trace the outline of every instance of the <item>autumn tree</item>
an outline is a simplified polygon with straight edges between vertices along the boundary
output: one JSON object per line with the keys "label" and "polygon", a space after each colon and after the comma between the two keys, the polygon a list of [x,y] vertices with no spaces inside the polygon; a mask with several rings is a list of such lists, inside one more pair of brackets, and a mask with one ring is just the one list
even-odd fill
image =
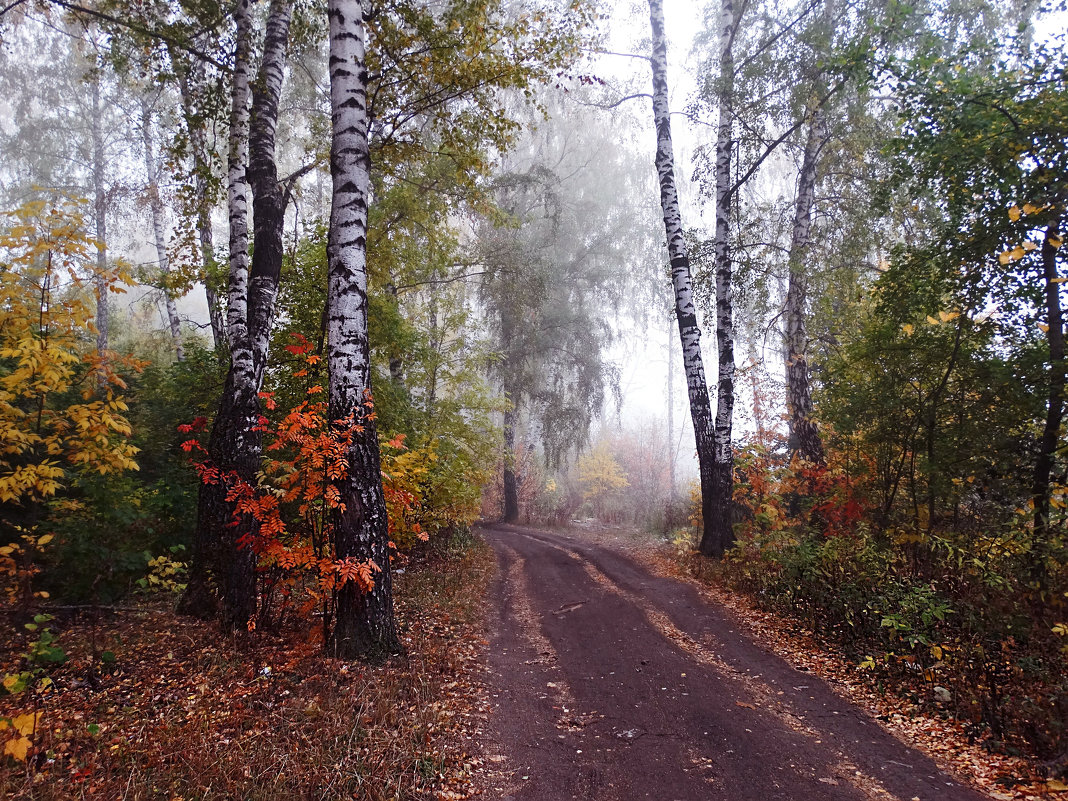
{"label": "autumn tree", "polygon": [[583,500],[591,504],[597,519],[604,521],[618,518],[620,511],[616,501],[621,490],[629,486],[629,482],[625,473],[611,452],[608,443],[602,440],[589,450],[580,455],[576,463],[578,481],[583,489]]}
{"label": "autumn tree", "polygon": [[100,286],[111,292],[120,291],[120,281],[129,280],[129,271],[114,263],[101,274],[95,257],[96,242],[87,232],[87,203],[59,198],[31,201],[6,215],[0,242],[0,492],[0,502],[5,510],[4,535],[12,540],[34,533],[44,514],[44,504],[85,474],[106,475],[137,468],[125,401],[119,393],[125,386],[112,359],[101,358],[92,339],[96,309],[94,295]]}
{"label": "autumn tree", "polygon": [[615,389],[616,373],[606,354],[620,326],[612,318],[626,313],[625,297],[655,270],[655,218],[650,205],[641,202],[641,172],[631,149],[605,135],[600,119],[623,117],[584,107],[577,92],[564,98],[546,93],[538,99],[551,111],[558,124],[536,129],[537,119],[530,120],[530,130],[503,160],[493,182],[493,200],[503,218],[485,220],[479,230],[479,254],[484,270],[479,292],[499,359],[490,369],[511,407],[503,415],[504,452],[503,479],[504,519],[514,521],[519,516],[518,484],[514,463],[518,440],[526,429],[527,445],[537,447],[551,471],[582,447],[594,422]]}

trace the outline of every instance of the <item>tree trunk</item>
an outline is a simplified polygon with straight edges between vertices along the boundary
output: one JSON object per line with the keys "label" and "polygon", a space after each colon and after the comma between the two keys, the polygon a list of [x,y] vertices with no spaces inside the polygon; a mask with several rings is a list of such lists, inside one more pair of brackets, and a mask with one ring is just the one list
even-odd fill
{"label": "tree trunk", "polygon": [[[228,153],[229,287],[227,318],[228,339],[247,342],[246,319],[248,256],[248,187],[246,183],[252,38],[251,0],[239,0],[233,11],[235,24],[235,50],[232,82]],[[225,485],[202,483],[199,488],[197,518],[187,588],[178,606],[181,613],[206,619],[215,617],[219,612],[217,586],[223,581],[221,572],[225,565],[223,543],[227,538],[232,515]],[[222,470],[229,467],[221,458],[224,452],[232,453],[236,448],[235,433],[241,426],[232,424],[241,408],[248,406],[248,399],[239,395],[235,384],[234,351],[208,446],[210,456]]]}
{"label": "tree trunk", "polygon": [[505,450],[504,458],[503,477],[504,523],[516,523],[519,517],[518,483],[515,471],[515,431],[516,413],[514,409],[510,409],[504,412],[503,431]]}
{"label": "tree trunk", "polygon": [[335,619],[327,646],[330,653],[339,658],[381,659],[399,650],[393,611],[388,528],[381,478],[378,441],[373,416],[363,413],[370,400],[370,356],[367,323],[366,239],[370,164],[368,129],[365,24],[366,5],[358,0],[330,0],[328,8],[330,39],[329,61],[332,119],[331,173],[333,189],[328,244],[328,320],[329,410],[332,423],[352,418],[363,429],[354,436],[349,451],[349,474],[336,482],[342,504],[333,514],[335,558],[371,562],[379,568],[370,592],[350,580],[338,589]]}
{"label": "tree trunk", "polygon": [[[227,323],[231,362],[208,448],[212,463],[224,472],[236,474],[237,479],[254,485],[260,461],[261,435],[256,429],[260,414],[259,392],[262,385],[283,253],[284,194],[276,179],[275,136],[292,5],[289,0],[273,0],[268,17],[263,54],[254,90],[250,91],[251,19],[248,0],[241,0],[235,9],[237,35],[228,160],[228,191],[230,230],[230,273]],[[215,557],[192,561],[189,587],[181,609],[192,615],[213,613],[207,571],[213,569],[222,603],[221,618],[224,627],[243,628],[249,624],[256,610],[256,554],[251,544],[256,532],[255,520],[243,520],[232,526],[232,508],[226,499],[227,483],[201,485],[194,548]],[[248,195],[250,184],[253,196],[254,253],[250,269],[248,253]],[[252,98],[251,115],[247,107],[250,94]]]}
{"label": "tree trunk", "polygon": [[175,51],[171,51],[171,58],[181,63],[178,80],[182,106],[193,160],[194,184],[194,201],[196,206],[197,232],[200,247],[201,269],[213,340],[213,346],[217,354],[222,354],[222,349],[227,340],[225,324],[217,295],[211,284],[211,277],[215,264],[210,198],[208,188],[208,179],[211,169],[209,150],[195,107],[195,101],[189,81],[189,69],[203,69],[200,62],[189,63],[184,55],[178,56]]}
{"label": "tree trunk", "polygon": [[151,112],[147,97],[141,97],[142,134],[145,166],[148,183],[148,197],[153,229],[154,241],[159,267],[168,325],[178,362],[184,360],[184,351],[180,324],[173,292],[168,283],[170,271],[165,239],[163,218],[164,210],[159,191],[155,151],[152,134]]}
{"label": "tree trunk", "polygon": [[798,184],[789,257],[789,280],[786,304],[785,367],[789,421],[789,449],[807,463],[824,464],[825,457],[818,429],[811,417],[812,403],[809,370],[806,357],[808,342],[805,321],[808,288],[807,275],[815,187],[819,154],[826,140],[825,124],[818,110],[810,121]]}
{"label": "tree trunk", "polygon": [[722,548],[715,542],[713,521],[718,511],[714,503],[715,465],[715,441],[711,407],[700,347],[701,334],[695,309],[688,251],[684,237],[675,180],[667,84],[667,59],[662,0],[649,0],[652,37],[653,113],[657,136],[656,162],[674,293],[675,307],[700,470],[704,532],[701,543],[702,551],[710,555],[722,554]]}
{"label": "tree trunk", "polygon": [[717,135],[716,180],[716,214],[714,240],[716,271],[716,302],[718,359],[717,404],[715,423],[712,501],[714,513],[701,544],[702,553],[720,557],[734,541],[732,520],[733,498],[733,462],[732,433],[735,371],[732,290],[733,267],[729,244],[729,221],[731,205],[735,191],[731,179],[731,166],[733,139],[733,106],[734,84],[733,42],[739,22],[738,12],[732,0],[721,0],[719,122]]}
{"label": "tree trunk", "polygon": [[97,308],[95,323],[97,330],[97,353],[102,363],[105,359],[109,344],[109,310],[108,283],[105,277],[107,266],[107,228],[106,224],[107,202],[105,183],[105,172],[103,134],[101,127],[101,118],[103,111],[101,104],[99,75],[94,71],[90,82],[91,102],[92,176],[94,191],[94,215],[96,246],[96,274],[94,280]]}
{"label": "tree trunk", "polygon": [[1064,409],[1064,392],[1066,379],[1064,329],[1060,299],[1060,283],[1057,266],[1057,246],[1053,243],[1060,240],[1060,223],[1056,220],[1047,227],[1041,253],[1046,289],[1047,339],[1050,363],[1047,413],[1033,475],[1032,498],[1034,509],[1034,574],[1041,584],[1045,579],[1045,561],[1050,512],[1050,484],[1054,458],[1058,445]]}
{"label": "tree trunk", "polygon": [[673,336],[669,318],[668,334],[667,409],[667,447],[669,480],[667,513],[668,526],[671,526],[671,513],[674,507],[677,488],[675,438],[674,432],[675,428],[674,417],[675,394],[674,390],[675,380],[675,352],[673,346]]}

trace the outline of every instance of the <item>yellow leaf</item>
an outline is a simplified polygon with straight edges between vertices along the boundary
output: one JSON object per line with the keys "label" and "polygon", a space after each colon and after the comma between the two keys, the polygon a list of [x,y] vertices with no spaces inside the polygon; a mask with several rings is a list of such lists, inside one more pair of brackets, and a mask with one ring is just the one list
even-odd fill
{"label": "yellow leaf", "polygon": [[914,325],[906,323],[907,324],[902,324],[901,328],[907,336],[911,336],[914,332]]}
{"label": "yellow leaf", "polygon": [[1023,207],[1023,213],[1028,215],[1033,214],[1041,210],[1042,209],[1030,203],[1025,203]]}
{"label": "yellow leaf", "polygon": [[1043,333],[1047,333],[1049,331],[1049,327],[1047,324],[1039,323],[1038,322],[1038,327]]}
{"label": "yellow leaf", "polygon": [[54,535],[50,534],[46,534],[37,540],[38,547],[46,545],[54,539]]}
{"label": "yellow leaf", "polygon": [[939,311],[939,317],[943,323],[952,321],[961,315],[957,312],[949,312]]}
{"label": "yellow leaf", "polygon": [[939,325],[941,321],[929,315],[927,315],[926,319],[929,324],[934,325]]}
{"label": "yellow leaf", "polygon": [[1068,791],[1068,784],[1056,779],[1047,780],[1046,787],[1048,791],[1060,793]]}
{"label": "yellow leaf", "polygon": [[1050,236],[1048,240],[1050,245],[1055,249],[1059,249],[1063,242],[1062,238],[1059,236]]}
{"label": "yellow leaf", "polygon": [[28,713],[15,717],[12,721],[13,727],[21,734],[25,736],[31,735],[35,730],[40,713]]}
{"label": "yellow leaf", "polygon": [[998,260],[1001,265],[1008,265],[1011,260],[1010,252],[1006,251],[998,254]]}
{"label": "yellow leaf", "polygon": [[4,753],[21,762],[25,762],[31,742],[27,737],[18,737],[8,740],[5,746]]}
{"label": "yellow leaf", "polygon": [[1018,206],[1014,205],[1008,209],[1008,215],[1010,219],[1014,222],[1018,221],[1021,216],[1021,210]]}
{"label": "yellow leaf", "polygon": [[1038,248],[1038,244],[1033,241],[1029,240],[1023,243],[1023,247],[1025,251],[1033,251]]}

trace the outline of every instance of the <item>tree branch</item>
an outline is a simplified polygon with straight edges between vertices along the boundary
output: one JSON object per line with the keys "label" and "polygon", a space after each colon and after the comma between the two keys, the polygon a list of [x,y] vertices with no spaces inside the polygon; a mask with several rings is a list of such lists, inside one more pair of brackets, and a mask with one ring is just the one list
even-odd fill
{"label": "tree branch", "polygon": [[628,100],[640,98],[651,98],[651,95],[647,93],[638,93],[626,96],[610,104],[605,104],[593,102],[593,103],[575,99],[575,102],[584,106],[597,108],[605,110],[609,110],[617,107]]}
{"label": "tree branch", "polygon": [[[63,0],[47,0],[51,3],[74,13],[96,18],[163,42],[182,50],[199,59],[216,67],[227,73],[231,68],[202,51],[181,40],[127,19],[122,19],[98,10],[82,6]],[[0,16],[8,10],[18,4],[22,0],[17,0],[0,12]]]}
{"label": "tree branch", "polygon": [[26,1],[27,0],[14,0],[10,3],[1,10],[0,11],[0,17],[2,17],[9,12]]}
{"label": "tree branch", "polygon": [[443,285],[452,283],[483,275],[491,274],[494,270],[485,270],[475,272],[462,274],[448,278],[436,279],[432,279],[394,286],[397,291],[417,288],[426,285]]}
{"label": "tree branch", "polygon": [[733,196],[780,144],[796,132],[802,125],[811,120],[815,113],[821,109],[830,99],[835,94],[845,85],[845,80],[841,79],[824,95],[810,113],[803,116],[779,137],[768,145],[763,152],[753,163],[745,173],[729,188],[728,195]]}

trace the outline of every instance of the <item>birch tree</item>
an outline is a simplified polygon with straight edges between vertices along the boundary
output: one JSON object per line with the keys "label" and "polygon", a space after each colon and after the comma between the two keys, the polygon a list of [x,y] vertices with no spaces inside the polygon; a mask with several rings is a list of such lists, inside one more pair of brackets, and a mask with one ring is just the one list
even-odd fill
{"label": "birch tree", "polygon": [[608,112],[584,106],[582,98],[559,100],[547,94],[539,96],[557,124],[538,128],[536,115],[530,112],[524,135],[504,160],[492,187],[496,208],[507,215],[507,222],[487,219],[478,232],[484,274],[479,293],[499,358],[489,369],[512,406],[503,415],[504,454],[503,477],[504,520],[514,522],[519,516],[520,477],[515,474],[517,440],[540,445],[546,466],[554,470],[587,443],[590,428],[617,387],[617,374],[606,353],[619,325],[613,318],[627,298],[633,301],[642,280],[659,261],[657,215],[636,154],[613,139],[624,112],[612,112],[613,125],[604,124]]}
{"label": "birch tree", "polygon": [[719,117],[717,131],[715,175],[715,216],[714,249],[716,271],[717,401],[714,435],[714,453],[712,501],[714,508],[711,522],[707,523],[701,545],[702,553],[720,557],[734,541],[731,517],[733,489],[733,454],[732,441],[735,367],[733,305],[733,265],[730,247],[730,219],[732,202],[736,192],[731,173],[733,148],[735,79],[734,44],[744,4],[735,5],[733,0],[722,0],[719,20],[720,84],[718,92]]}
{"label": "birch tree", "polygon": [[156,251],[161,285],[166,313],[166,318],[177,360],[181,362],[184,358],[184,352],[180,322],[173,290],[170,284],[170,271],[165,232],[164,208],[159,188],[157,158],[153,134],[152,110],[149,100],[146,96],[142,96],[140,105],[143,152],[147,181],[147,198],[152,224],[154,246]]}
{"label": "birch tree", "polygon": [[[228,156],[228,199],[230,262],[227,317],[230,365],[208,447],[214,466],[253,485],[260,465],[261,439],[257,423],[260,416],[259,393],[262,385],[282,259],[282,226],[289,190],[278,181],[275,159],[275,138],[292,8],[290,0],[273,0],[267,19],[262,57],[254,85],[251,76],[252,28],[250,0],[240,0],[233,11],[236,33]],[[250,544],[256,523],[248,518],[234,526],[225,483],[201,485],[190,582],[180,608],[188,614],[209,618],[217,613],[213,590],[209,585],[208,570],[214,568],[222,607],[219,611],[224,626],[245,627],[256,611],[255,554]],[[250,192],[252,194],[254,253],[250,262],[248,217]]]}
{"label": "birch tree", "polygon": [[338,589],[336,616],[327,649],[340,658],[381,658],[399,649],[392,603],[392,584],[386,513],[382,487],[378,441],[373,416],[366,412],[371,399],[369,342],[367,324],[367,257],[366,244],[370,158],[368,142],[366,23],[370,5],[359,0],[330,0],[328,10],[330,44],[331,152],[332,200],[328,240],[327,358],[329,370],[329,412],[334,425],[351,420],[359,425],[348,449],[348,474],[336,480],[340,504],[335,510],[333,533],[336,559],[371,560],[378,568],[371,591],[366,592],[353,581],[346,582]]}
{"label": "birch tree", "polygon": [[[728,541],[722,533],[730,527],[729,513],[722,503],[724,496],[716,494],[723,482],[716,480],[722,472],[717,463],[719,430],[714,426],[700,345],[701,336],[694,299],[689,254],[684,236],[674,171],[674,163],[667,81],[667,47],[662,0],[649,0],[652,37],[653,113],[657,137],[656,162],[675,300],[675,311],[681,344],[684,370],[699,462],[704,529],[700,549],[707,555],[722,555]],[[724,413],[729,415],[728,407],[721,406]],[[725,298],[729,318],[729,298]],[[729,169],[729,145],[726,154]],[[726,429],[729,447],[729,423]],[[717,203],[717,231],[719,216]]]}

